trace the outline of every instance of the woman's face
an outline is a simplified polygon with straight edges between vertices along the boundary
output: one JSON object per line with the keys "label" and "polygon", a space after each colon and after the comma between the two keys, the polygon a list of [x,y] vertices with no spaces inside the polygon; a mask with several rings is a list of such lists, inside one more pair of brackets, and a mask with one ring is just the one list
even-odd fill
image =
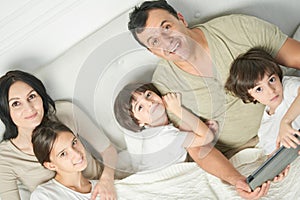
{"label": "woman's face", "polygon": [[75,135],[70,132],[60,132],[57,137],[53,144],[53,146],[52,150],[50,154],[50,164],[49,164],[52,168],[49,169],[55,170],[57,173],[66,172],[68,173],[73,172],[80,172],[84,170],[86,168],[87,164],[85,150],[82,144]]}
{"label": "woman's face", "polygon": [[139,124],[153,126],[158,126],[167,124],[167,115],[165,109],[165,107],[161,98],[155,93],[149,90],[148,90],[143,93],[134,93],[135,99],[137,99],[132,102],[132,110],[134,117],[138,120]]}
{"label": "woman's face", "polygon": [[42,98],[40,96],[32,87],[25,83],[21,81],[16,81],[18,82],[13,83],[10,88],[8,94],[8,99],[10,115],[14,123],[17,127],[19,132],[26,131],[31,131],[40,124],[44,115],[44,111]]}

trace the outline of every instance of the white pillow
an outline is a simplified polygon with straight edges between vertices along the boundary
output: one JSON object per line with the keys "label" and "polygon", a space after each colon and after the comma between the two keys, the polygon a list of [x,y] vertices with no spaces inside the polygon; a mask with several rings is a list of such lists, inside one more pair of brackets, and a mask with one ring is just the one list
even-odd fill
{"label": "white pillow", "polygon": [[0,119],[0,141],[2,141],[3,136],[5,129],[5,127],[2,121]]}
{"label": "white pillow", "polygon": [[300,41],[300,27],[299,25],[295,32],[293,36],[293,39],[295,39],[299,41]]}

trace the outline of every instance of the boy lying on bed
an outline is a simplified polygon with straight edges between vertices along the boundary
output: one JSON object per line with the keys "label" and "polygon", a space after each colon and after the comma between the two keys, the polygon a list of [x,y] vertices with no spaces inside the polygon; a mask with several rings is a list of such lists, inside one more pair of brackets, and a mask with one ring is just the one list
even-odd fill
{"label": "boy lying on bed", "polygon": [[[134,152],[133,159],[136,163],[137,171],[152,170],[162,168],[174,163],[184,162],[187,157],[187,152],[186,148],[191,148],[206,145],[212,142],[218,129],[218,122],[207,119],[205,123],[181,106],[180,94],[170,93],[162,97],[160,93],[152,83],[144,84],[140,84],[128,84],[122,89],[116,98],[114,106],[114,110],[117,121],[122,127],[135,132],[139,132],[139,137],[142,144],[142,152]],[[167,108],[184,122],[185,127],[189,127],[189,130],[185,130],[176,128],[171,124],[166,113]],[[201,156],[205,155],[204,151]]]}

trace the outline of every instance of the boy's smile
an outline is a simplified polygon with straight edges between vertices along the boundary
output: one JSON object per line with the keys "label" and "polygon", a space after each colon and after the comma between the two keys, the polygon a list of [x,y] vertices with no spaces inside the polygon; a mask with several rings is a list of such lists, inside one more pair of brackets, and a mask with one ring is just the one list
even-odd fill
{"label": "boy's smile", "polygon": [[132,105],[132,110],[134,117],[138,120],[139,124],[144,125],[154,126],[158,126],[167,124],[168,121],[167,116],[165,109],[165,107],[161,98],[155,93],[149,90],[148,90],[143,93],[134,93],[135,100],[133,100]]}

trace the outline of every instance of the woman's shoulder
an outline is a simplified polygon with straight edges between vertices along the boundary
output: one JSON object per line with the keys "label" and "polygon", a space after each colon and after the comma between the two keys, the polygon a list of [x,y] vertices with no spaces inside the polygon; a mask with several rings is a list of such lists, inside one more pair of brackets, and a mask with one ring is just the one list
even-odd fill
{"label": "woman's shoulder", "polygon": [[2,142],[1,140],[0,147],[0,156],[3,156],[9,153],[10,154],[12,153],[13,149],[12,149],[13,147],[10,141],[8,140],[3,140]]}
{"label": "woman's shoulder", "polygon": [[0,163],[5,163],[5,165],[14,164],[20,163],[18,164],[20,164],[26,161],[33,162],[31,161],[36,161],[36,157],[25,153],[20,150],[15,146],[13,144],[10,140],[5,140],[0,143]]}

